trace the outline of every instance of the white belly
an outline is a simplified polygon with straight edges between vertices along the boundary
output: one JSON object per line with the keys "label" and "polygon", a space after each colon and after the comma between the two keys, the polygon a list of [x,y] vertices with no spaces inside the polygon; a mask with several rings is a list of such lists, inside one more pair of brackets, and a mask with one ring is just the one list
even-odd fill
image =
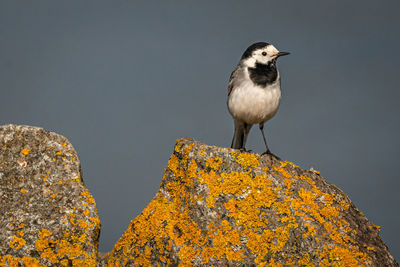
{"label": "white belly", "polygon": [[279,78],[275,83],[264,88],[255,85],[251,82],[242,83],[233,90],[230,95],[228,101],[228,110],[235,119],[248,123],[246,124],[257,124],[266,122],[275,115],[279,107],[281,96],[281,92]]}

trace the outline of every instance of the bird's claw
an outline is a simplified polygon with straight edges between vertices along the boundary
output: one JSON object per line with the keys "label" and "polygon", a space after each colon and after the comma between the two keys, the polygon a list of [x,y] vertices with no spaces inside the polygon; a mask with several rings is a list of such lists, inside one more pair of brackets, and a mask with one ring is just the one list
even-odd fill
{"label": "bird's claw", "polygon": [[266,155],[271,155],[269,156],[274,157],[278,160],[281,161],[281,158],[272,153],[270,150],[268,150],[264,152],[261,154],[261,156]]}

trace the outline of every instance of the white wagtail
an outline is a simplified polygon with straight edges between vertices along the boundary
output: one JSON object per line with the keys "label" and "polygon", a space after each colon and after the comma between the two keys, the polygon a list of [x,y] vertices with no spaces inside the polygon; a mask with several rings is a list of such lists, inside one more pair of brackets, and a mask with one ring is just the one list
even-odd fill
{"label": "white wagtail", "polygon": [[280,76],[276,66],[277,57],[290,54],[287,52],[280,52],[271,44],[264,42],[257,42],[248,47],[242,56],[236,68],[232,73],[230,77],[228,89],[228,109],[234,120],[234,126],[235,128],[231,148],[245,150],[245,146],[248,134],[253,124],[258,124],[261,131],[266,148],[266,150],[263,154],[272,154],[268,147],[263,129],[264,123],[272,118],[276,113],[280,104],[281,96]]}

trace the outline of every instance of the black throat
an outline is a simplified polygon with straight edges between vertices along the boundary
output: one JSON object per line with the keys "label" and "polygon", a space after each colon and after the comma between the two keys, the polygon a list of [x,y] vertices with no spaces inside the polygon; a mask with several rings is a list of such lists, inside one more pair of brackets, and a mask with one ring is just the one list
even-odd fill
{"label": "black throat", "polygon": [[255,84],[262,87],[266,87],[266,86],[275,82],[277,78],[278,74],[276,67],[275,62],[270,62],[267,64],[262,64],[257,62],[255,67],[253,68],[248,67],[250,78],[253,82]]}

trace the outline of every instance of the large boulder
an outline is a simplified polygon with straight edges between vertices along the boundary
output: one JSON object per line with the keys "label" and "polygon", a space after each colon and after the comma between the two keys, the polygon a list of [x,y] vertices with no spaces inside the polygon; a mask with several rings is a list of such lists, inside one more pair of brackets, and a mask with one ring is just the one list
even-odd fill
{"label": "large boulder", "polygon": [[340,189],[324,180],[317,171],[304,170],[289,162],[280,161],[275,158],[224,148],[210,146],[188,139],[182,139],[177,142],[164,174],[159,191],[142,213],[133,220],[112,251],[106,255],[101,264],[111,266],[163,266],[167,265],[198,266],[382,266],[398,266],[379,235],[379,227],[369,221]]}
{"label": "large boulder", "polygon": [[35,127],[7,125],[0,127],[0,266],[95,266],[97,262],[97,253],[100,224],[94,199],[83,183],[80,167],[80,162],[74,149],[67,139],[60,135]]}

